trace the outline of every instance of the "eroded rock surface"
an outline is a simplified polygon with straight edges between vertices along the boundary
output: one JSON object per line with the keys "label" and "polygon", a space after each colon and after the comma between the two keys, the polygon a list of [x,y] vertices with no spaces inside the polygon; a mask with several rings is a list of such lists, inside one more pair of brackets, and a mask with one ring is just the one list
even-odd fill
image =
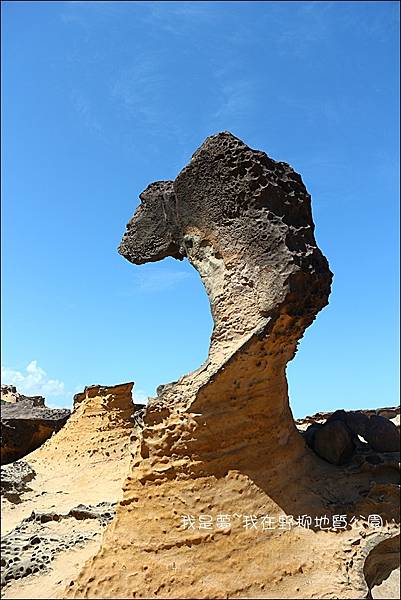
{"label": "eroded rock surface", "polygon": [[2,402],[16,403],[25,400],[29,400],[31,405],[37,407],[45,407],[45,398],[42,396],[27,396],[18,392],[16,386],[5,384],[1,384],[1,398]]}
{"label": "eroded rock surface", "polygon": [[36,476],[35,472],[27,461],[19,460],[1,467],[1,493],[4,497],[13,502],[16,503],[20,502],[20,496],[25,492],[30,491],[29,482]]}
{"label": "eroded rock surface", "polygon": [[115,505],[122,495],[122,484],[128,472],[130,460],[130,446],[138,428],[133,419],[132,382],[113,386],[90,386],[74,397],[74,409],[65,426],[38,449],[20,461],[2,467],[2,517],[3,581],[5,585],[4,597],[44,598],[55,597],[75,577],[85,561],[99,549],[101,537],[105,526],[114,515]]}
{"label": "eroded rock surface", "polygon": [[[369,592],[363,569],[368,554],[381,541],[393,538],[398,530],[398,489],[392,468],[387,471],[367,463],[338,468],[322,460],[309,449],[294,423],[288,401],[285,366],[294,356],[298,341],[328,300],[332,276],[327,261],[315,243],[310,197],[299,175],[290,167],[246,146],[241,140],[226,132],[209,137],[174,181],[153,182],[140,196],[141,203],[127,227],[119,252],[136,265],[169,257],[188,260],[198,270],[209,296],[214,326],[208,358],[198,370],[158,389],[158,396],[151,400],[143,416],[143,429],[134,444],[131,471],[124,484],[124,496],[96,554],[65,593],[66,597],[117,598],[137,597],[206,598],[238,597],[289,598],[363,598]],[[332,524],[336,515],[342,515],[349,523],[342,528],[318,527],[324,515]],[[304,515],[311,519],[310,526],[283,527],[293,517],[299,521]],[[367,520],[370,513],[378,513],[384,524],[374,529]],[[261,522],[266,515],[275,526],[262,528]],[[225,527],[217,527],[218,515],[226,517]],[[259,529],[244,526],[254,519]]]}
{"label": "eroded rock surface", "polygon": [[1,427],[1,464],[6,464],[19,459],[25,456],[42,445],[45,441],[64,426],[70,415],[70,409],[54,409],[46,407],[45,400],[42,396],[27,396],[18,393],[14,386],[2,386]]}
{"label": "eroded rock surface", "polygon": [[1,584],[3,588],[9,584],[29,576],[46,572],[52,567],[52,562],[57,556],[77,547],[84,546],[88,541],[100,537],[102,530],[112,519],[114,515],[114,504],[104,502],[94,506],[88,506],[81,504],[64,513],[56,511],[46,512],[32,512],[30,516],[24,519],[1,539],[2,557],[2,575]]}

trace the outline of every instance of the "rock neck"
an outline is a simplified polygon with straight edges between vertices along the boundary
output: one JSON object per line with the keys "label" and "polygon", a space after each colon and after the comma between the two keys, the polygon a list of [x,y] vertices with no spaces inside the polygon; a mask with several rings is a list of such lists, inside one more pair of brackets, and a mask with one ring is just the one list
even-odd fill
{"label": "rock neck", "polygon": [[274,161],[262,152],[253,150],[227,131],[207,139],[173,182],[157,182],[149,186],[141,196],[142,203],[129,223],[119,251],[132,262],[140,264],[170,256],[181,259],[185,256],[199,273],[209,298],[214,324],[208,358],[198,370],[183,377],[177,382],[159,388],[158,395],[147,408],[137,464],[144,460],[145,469],[164,472],[160,464],[170,457],[175,472],[183,474],[191,463],[192,472],[221,472],[239,465],[248,468],[268,452],[277,461],[299,454],[303,446],[295,427],[289,406],[285,368],[295,353],[298,342],[319,311],[327,304],[332,275],[327,262],[316,244],[309,195],[299,175],[287,164]]}

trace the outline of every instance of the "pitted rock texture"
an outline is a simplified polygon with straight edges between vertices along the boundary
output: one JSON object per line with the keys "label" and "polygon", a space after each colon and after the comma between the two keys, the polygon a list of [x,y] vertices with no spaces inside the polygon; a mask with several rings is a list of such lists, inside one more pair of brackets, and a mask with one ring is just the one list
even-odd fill
{"label": "pitted rock texture", "polygon": [[2,384],[1,387],[1,400],[2,404],[6,402],[8,402],[15,403],[17,400],[19,395],[17,391],[16,386],[6,384]]}
{"label": "pitted rock texture", "polygon": [[45,398],[42,396],[25,396],[24,394],[20,394],[15,386],[15,385],[2,384],[1,389],[1,397],[2,405],[9,401],[12,405],[23,400],[29,400],[32,406],[45,406]]}
{"label": "pitted rock texture", "polygon": [[21,394],[17,391],[16,386],[4,384],[1,387],[1,399],[3,402],[16,403],[24,400],[28,400],[32,406],[39,407],[45,407],[45,398],[42,396],[28,396]]}
{"label": "pitted rock texture", "polygon": [[[2,467],[8,492],[2,495],[2,519],[3,551],[8,557],[6,567],[7,584],[4,597],[44,598],[55,597],[77,574],[77,569],[99,548],[102,530],[114,513],[114,505],[122,497],[122,484],[129,470],[131,444],[139,429],[133,419],[135,409],[132,398],[133,382],[112,386],[90,386],[76,396],[72,415],[64,427],[37,450],[21,461]],[[39,540],[33,549],[29,542],[32,537]]]}
{"label": "pitted rock texture", "polygon": [[20,496],[24,493],[30,490],[28,483],[36,476],[35,472],[27,461],[19,460],[1,467],[1,493],[6,498],[15,503],[20,503]]}
{"label": "pitted rock texture", "polygon": [[[66,597],[117,598],[137,597],[202,598],[260,597],[267,598],[362,598],[369,592],[362,567],[372,546],[397,534],[397,489],[392,473],[376,475],[373,469],[335,467],[320,459],[309,449],[295,426],[289,406],[285,370],[305,330],[328,301],[332,274],[315,241],[310,199],[300,176],[288,164],[272,160],[265,153],[253,150],[227,131],[207,138],[175,180],[152,183],[140,196],[141,202],[129,224],[118,251],[135,265],[167,258],[187,259],[199,272],[209,297],[214,325],[207,361],[196,371],[171,384],[158,387],[158,396],[150,400],[143,417],[143,426],[134,447],[131,471],[125,482],[123,500],[118,504],[115,518],[104,534],[101,550],[86,563],[76,581],[65,591]],[[309,515],[315,524],[309,528],[273,528],[256,532],[243,527],[243,517],[267,515],[277,523],[288,517]],[[344,530],[319,530],[314,519],[322,515],[332,518],[335,513],[357,518]],[[225,529],[198,526],[200,521],[228,514],[232,523]],[[368,530],[367,514],[379,512],[384,522],[382,530]],[[194,517],[195,528],[183,528],[182,516]]]}
{"label": "pitted rock texture", "polygon": [[[347,424],[352,434],[355,446],[354,451],[349,460],[344,466],[349,470],[357,468],[374,473],[374,478],[378,479],[382,476],[388,481],[398,485],[400,477],[400,454],[399,449],[393,452],[389,451],[377,452],[363,437],[366,433],[371,417],[386,416],[399,433],[400,424],[400,406],[375,409],[364,409],[353,411],[338,410],[333,413],[319,413],[296,420],[296,426],[303,436],[308,446],[316,451],[314,444],[316,432],[324,426],[338,420]],[[333,446],[338,445],[338,439],[333,439]]]}
{"label": "pitted rock texture", "polygon": [[85,545],[88,541],[100,537],[102,530],[112,519],[115,511],[114,504],[104,502],[94,506],[79,505],[64,513],[54,512],[32,512],[30,516],[24,519],[1,539],[1,582],[2,588],[15,581],[48,570],[57,555],[77,546]]}
{"label": "pitted rock texture", "polygon": [[[210,299],[214,326],[209,358],[219,349],[227,358],[232,354],[235,344],[243,344],[249,335],[271,324],[280,316],[293,317],[301,329],[309,325],[319,310],[326,305],[332,277],[326,260],[316,245],[310,199],[300,176],[287,164],[270,159],[265,153],[252,150],[232,135],[226,133],[208,138],[175,180],[153,183],[140,195],[141,204],[129,223],[119,249],[120,253],[133,263],[140,264],[172,256],[179,259],[187,257],[200,274]],[[240,295],[242,304],[234,301]]]}
{"label": "pitted rock texture", "polygon": [[50,437],[64,426],[70,415],[70,409],[52,409],[45,406],[45,399],[40,396],[26,396],[18,393],[14,386],[2,386],[2,399],[4,398],[1,409],[1,464],[6,464],[22,458],[39,447]]}

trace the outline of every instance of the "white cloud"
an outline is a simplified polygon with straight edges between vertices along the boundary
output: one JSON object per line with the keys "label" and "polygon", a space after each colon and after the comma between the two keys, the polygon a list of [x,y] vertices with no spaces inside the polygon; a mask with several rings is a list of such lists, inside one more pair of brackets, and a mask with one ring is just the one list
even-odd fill
{"label": "white cloud", "polygon": [[23,372],[1,366],[1,378],[3,383],[15,385],[20,393],[27,395],[60,396],[66,394],[64,383],[59,380],[49,378],[46,372],[38,365],[36,360],[32,360]]}
{"label": "white cloud", "polygon": [[133,394],[133,399],[134,405],[139,404],[147,404],[149,395],[143,390],[139,389],[137,390],[136,391],[134,387]]}

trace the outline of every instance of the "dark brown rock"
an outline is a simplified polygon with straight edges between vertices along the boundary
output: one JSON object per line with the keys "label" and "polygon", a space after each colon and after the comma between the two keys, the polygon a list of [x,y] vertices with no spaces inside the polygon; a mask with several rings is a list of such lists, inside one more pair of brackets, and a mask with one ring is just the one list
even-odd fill
{"label": "dark brown rock", "polygon": [[353,434],[347,426],[342,420],[337,419],[325,423],[322,427],[317,430],[314,437],[314,450],[320,457],[333,464],[338,465],[344,464],[350,460],[354,452],[355,446],[353,439]]}
{"label": "dark brown rock", "polygon": [[21,396],[15,403],[7,402],[2,404],[1,413],[1,464],[6,464],[21,458],[34,450],[44,443],[53,433],[58,431],[65,423],[70,415],[70,411],[66,409],[52,409],[45,406],[41,401],[42,397],[29,397]]}
{"label": "dark brown rock", "polygon": [[323,424],[317,423],[313,423],[303,432],[304,438],[308,446],[312,448],[314,447],[314,442],[315,436],[317,431],[323,427]]}
{"label": "dark brown rock", "polygon": [[365,438],[367,427],[369,423],[369,417],[361,411],[346,411],[341,409],[336,411],[328,417],[327,422],[339,420],[345,423],[354,435],[358,435]]}
{"label": "dark brown rock", "polygon": [[387,418],[379,415],[374,415],[370,417],[366,432],[366,440],[373,449],[379,452],[395,452],[400,451],[400,433],[397,427]]}
{"label": "dark brown rock", "polygon": [[351,411],[346,413],[346,417],[345,422],[351,431],[351,432],[364,438],[365,438],[367,429],[369,422],[369,417],[360,411]]}
{"label": "dark brown rock", "polygon": [[[375,409],[361,409],[355,412],[361,413],[369,417],[373,415],[378,415],[383,416],[389,419],[394,419],[400,415],[400,405],[395,407],[386,407]],[[297,419],[296,421],[298,425],[303,425],[307,423],[313,423],[317,421],[323,421],[327,420],[335,414],[330,412],[319,412],[312,415],[308,415],[301,419]]]}

